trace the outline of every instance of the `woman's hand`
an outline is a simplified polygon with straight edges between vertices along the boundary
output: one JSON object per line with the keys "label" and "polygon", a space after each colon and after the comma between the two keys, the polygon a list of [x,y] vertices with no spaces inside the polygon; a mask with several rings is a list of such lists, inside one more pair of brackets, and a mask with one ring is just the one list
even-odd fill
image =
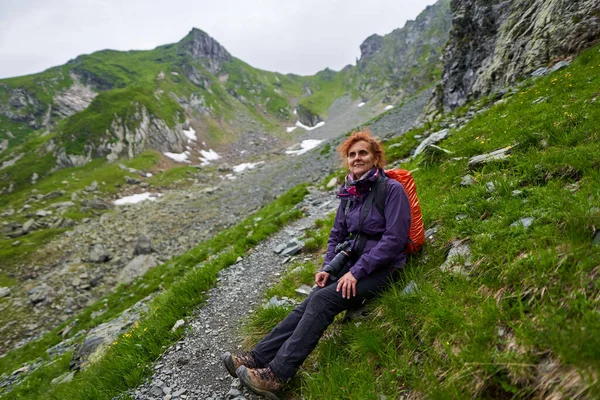
{"label": "woman's hand", "polygon": [[317,272],[315,276],[315,283],[320,287],[324,287],[330,275],[328,272],[320,271],[321,272]]}
{"label": "woman's hand", "polygon": [[336,290],[337,292],[342,291],[342,297],[350,299],[352,297],[356,296],[356,285],[357,281],[351,272],[347,272],[347,273],[343,275],[341,279],[339,279],[338,284]]}

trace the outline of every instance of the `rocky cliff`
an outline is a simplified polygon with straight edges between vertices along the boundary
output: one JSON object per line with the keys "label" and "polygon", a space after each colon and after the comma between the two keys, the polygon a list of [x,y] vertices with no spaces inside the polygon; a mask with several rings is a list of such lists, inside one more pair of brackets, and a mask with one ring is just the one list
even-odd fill
{"label": "rocky cliff", "polygon": [[357,63],[357,67],[352,70],[351,77],[364,98],[369,98],[372,93],[384,89],[385,101],[389,103],[401,102],[405,97],[412,95],[439,80],[441,69],[441,55],[448,36],[452,19],[449,0],[442,0],[427,8],[413,21],[408,21],[404,27],[395,30],[386,36],[374,35],[367,38],[360,46],[361,56]]}
{"label": "rocky cliff", "polygon": [[489,0],[451,0],[451,8],[454,14],[449,40],[444,52],[443,79],[440,104],[447,110],[451,110],[471,99],[479,97],[513,84],[520,78],[540,68],[576,54],[600,40],[600,2],[596,0],[533,0],[511,1]]}

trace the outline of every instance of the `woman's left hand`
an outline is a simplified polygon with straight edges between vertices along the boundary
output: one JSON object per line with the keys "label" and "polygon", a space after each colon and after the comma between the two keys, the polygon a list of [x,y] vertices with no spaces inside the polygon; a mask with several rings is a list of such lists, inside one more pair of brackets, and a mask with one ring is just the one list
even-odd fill
{"label": "woman's left hand", "polygon": [[336,292],[342,291],[342,298],[350,298],[356,296],[356,287],[357,281],[351,273],[352,272],[348,272],[342,276],[339,280],[337,285]]}

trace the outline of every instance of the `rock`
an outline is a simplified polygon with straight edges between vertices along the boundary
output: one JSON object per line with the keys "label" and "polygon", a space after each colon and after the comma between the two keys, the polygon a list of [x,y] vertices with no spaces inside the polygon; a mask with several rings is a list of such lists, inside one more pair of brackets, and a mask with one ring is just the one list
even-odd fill
{"label": "rock", "polygon": [[43,210],[38,210],[35,215],[42,218],[47,216],[52,215],[52,213],[51,211]]}
{"label": "rock", "polygon": [[309,295],[312,291],[312,289],[310,286],[306,285],[303,285],[298,288],[294,291],[298,294],[305,297]]}
{"label": "rock", "polygon": [[467,186],[471,186],[476,184],[474,177],[471,175],[464,175],[462,179],[460,185],[461,186],[465,187]]}
{"label": "rock", "polygon": [[127,184],[139,184],[142,182],[138,179],[127,176],[125,176],[125,180]]}
{"label": "rock", "polygon": [[527,218],[523,218],[511,224],[510,227],[515,227],[520,225],[525,229],[527,229],[533,222],[533,218],[529,217],[525,217]]}
{"label": "rock", "polygon": [[100,263],[108,261],[110,258],[110,256],[108,252],[102,244],[95,244],[90,250],[89,254],[88,255],[88,261],[94,263]]}
{"label": "rock", "polygon": [[416,293],[418,291],[418,287],[415,281],[413,280],[411,280],[404,288],[402,291],[402,295],[408,295]]}
{"label": "rock", "polygon": [[[530,75],[533,70],[538,75],[544,75],[543,67],[555,60],[574,55],[595,44],[600,36],[600,25],[598,21],[598,0],[580,0],[575,7],[573,2],[539,0],[528,2],[510,1],[490,2],[486,0],[462,0],[451,2],[453,17],[449,38],[443,54],[443,78],[438,101],[445,110],[451,110],[472,100],[514,84],[522,77]],[[548,71],[565,66],[559,63]]]}
{"label": "rock", "polygon": [[139,277],[143,275],[150,269],[154,267],[158,264],[156,260],[152,255],[143,254],[139,255],[129,262],[120,273],[117,279],[120,284],[124,284],[129,283]]}
{"label": "rock", "polygon": [[43,196],[43,199],[47,200],[52,199],[63,196],[66,193],[63,191],[53,191]]}
{"label": "rock", "polygon": [[114,206],[113,205],[104,201],[100,199],[88,199],[82,201],[82,205],[87,208],[101,210],[106,210],[110,209]]}
{"label": "rock", "polygon": [[172,328],[171,327],[171,332],[174,332],[179,328],[185,324],[185,321],[182,319],[179,320],[178,319]]}
{"label": "rock", "polygon": [[85,190],[87,192],[93,192],[97,190],[98,189],[98,185],[97,181],[93,181],[89,186],[85,187],[84,191]]}
{"label": "rock", "polygon": [[49,302],[53,299],[54,295],[54,290],[50,286],[44,283],[32,289],[28,293],[29,301],[34,305],[45,302]]}
{"label": "rock", "polygon": [[49,207],[52,208],[56,209],[61,208],[66,208],[70,207],[75,206],[75,203],[72,201],[68,201],[64,202],[61,202],[50,205]]}
{"label": "rock", "polygon": [[494,193],[496,190],[495,184],[491,181],[486,183],[486,191],[489,193]]}
{"label": "rock", "polygon": [[512,146],[508,146],[504,148],[498,149],[486,154],[475,156],[469,159],[468,164],[469,169],[473,169],[478,166],[494,161],[503,160],[507,158],[511,154],[512,150],[516,145]]}
{"label": "rock", "polygon": [[538,77],[546,75],[548,73],[548,69],[544,67],[540,67],[533,72],[531,74],[532,77]]}
{"label": "rock", "polygon": [[327,183],[326,187],[329,189],[331,189],[337,186],[338,184],[338,179],[335,177],[334,177]]}
{"label": "rock", "polygon": [[31,178],[31,183],[34,184],[35,184],[37,180],[39,177],[39,175],[38,174],[34,172]]}
{"label": "rock", "polygon": [[466,241],[454,241],[445,262],[440,267],[440,269],[445,272],[449,272],[457,274],[466,275],[467,273],[466,267],[471,267],[471,251],[469,243]]}
{"label": "rock", "polygon": [[565,60],[561,61],[560,61],[548,70],[548,73],[551,73],[563,68],[567,67],[571,64],[570,63],[569,61],[563,61]]}
{"label": "rock", "polygon": [[52,387],[63,383],[67,383],[72,381],[75,373],[75,371],[70,371],[72,372],[67,372],[52,380],[51,383]]}
{"label": "rock", "polygon": [[432,134],[420,143],[418,147],[415,150],[413,156],[414,157],[423,152],[427,146],[437,143],[443,140],[448,137],[450,132],[449,129],[443,129],[443,130],[436,132]]}
{"label": "rock", "polygon": [[147,310],[147,304],[152,296],[148,296],[126,310],[117,318],[108,322],[99,325],[89,331],[86,338],[76,351],[74,351],[70,364],[71,370],[79,370],[89,363],[94,363],[102,358],[112,343],[121,335],[130,329],[133,324],[139,319],[141,314]]}
{"label": "rock", "polygon": [[15,247],[20,245],[21,243],[21,241],[16,241],[12,243],[12,247],[13,246]]}
{"label": "rock", "polygon": [[595,236],[593,240],[593,244],[596,246],[600,246],[600,232],[598,232]]}
{"label": "rock", "polygon": [[28,233],[34,230],[35,228],[35,221],[32,219],[30,219],[24,223],[22,229],[24,233]]}
{"label": "rock", "polygon": [[455,220],[460,221],[465,219],[469,217],[468,216],[467,214],[459,214],[455,216]]}
{"label": "rock", "polygon": [[134,251],[136,255],[148,254],[152,253],[153,250],[150,238],[148,236],[144,235],[140,235],[136,240]]}
{"label": "rock", "polygon": [[0,298],[2,298],[6,297],[10,295],[11,291],[9,287],[0,287]]}

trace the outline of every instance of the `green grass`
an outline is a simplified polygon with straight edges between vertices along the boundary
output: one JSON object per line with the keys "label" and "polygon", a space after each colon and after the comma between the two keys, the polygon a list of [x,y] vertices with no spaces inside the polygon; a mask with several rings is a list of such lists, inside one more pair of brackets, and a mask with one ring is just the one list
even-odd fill
{"label": "green grass", "polygon": [[[598,315],[600,251],[593,241],[600,225],[600,176],[596,154],[600,153],[600,138],[596,122],[600,117],[598,98],[600,55],[598,46],[580,55],[570,67],[543,78],[525,82],[515,96],[479,115],[440,144],[462,159],[420,157],[401,167],[413,170],[426,227],[439,227],[434,241],[427,244],[422,254],[411,259],[400,281],[370,305],[370,317],[358,324],[333,324],[286,393],[287,398],[326,399],[378,399],[382,394],[391,400],[408,396],[436,399],[459,398],[595,398],[600,396],[598,373],[600,366],[600,321]],[[454,240],[468,240],[472,250],[472,264],[466,277],[439,270]],[[469,157],[518,143],[509,159],[469,170],[467,163]],[[258,314],[249,331],[255,342],[287,313],[284,309],[277,315]],[[413,136],[424,132],[414,131],[385,145],[402,144],[387,151],[390,161],[404,158],[416,142]],[[403,296],[402,289],[411,280],[417,283],[418,292]],[[470,172],[477,184],[460,188],[461,178]],[[513,224],[526,216],[534,219],[529,228]],[[485,189],[488,181],[496,184],[493,193]],[[531,103],[542,96],[547,98],[540,104]],[[457,220],[459,213],[468,217]]]}
{"label": "green grass", "polygon": [[[300,185],[281,196],[270,204],[232,228],[227,229],[190,251],[150,270],[144,277],[126,286],[121,286],[115,291],[78,315],[77,323],[70,336],[83,329],[88,329],[114,318],[127,308],[152,293],[160,292],[150,306],[151,311],[129,332],[110,348],[108,355],[97,363],[90,365],[70,383],[49,389],[50,380],[68,371],[68,365],[57,369],[53,366],[44,367],[39,370],[40,379],[29,377],[4,396],[8,399],[25,398],[37,399],[41,395],[73,399],[109,399],[129,388],[139,385],[152,370],[149,365],[163,352],[164,348],[180,338],[182,331],[169,332],[177,319],[185,318],[199,304],[204,300],[204,293],[216,283],[217,272],[233,263],[247,250],[279,229],[291,220],[302,214],[292,207],[302,200],[308,192],[304,185]],[[61,326],[36,341],[10,352],[0,360],[0,371],[9,373],[27,361],[40,357],[48,358],[44,350],[61,341],[58,331]],[[91,313],[102,309],[107,310],[100,316],[92,320]]]}

